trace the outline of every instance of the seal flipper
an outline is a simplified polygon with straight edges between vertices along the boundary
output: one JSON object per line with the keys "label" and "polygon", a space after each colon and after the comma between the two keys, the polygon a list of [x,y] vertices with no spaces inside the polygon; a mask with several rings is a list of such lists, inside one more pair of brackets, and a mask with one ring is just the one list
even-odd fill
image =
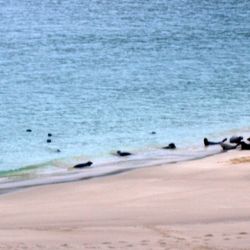
{"label": "seal flipper", "polygon": [[223,144],[226,140],[227,142],[227,138],[224,138],[222,141]]}

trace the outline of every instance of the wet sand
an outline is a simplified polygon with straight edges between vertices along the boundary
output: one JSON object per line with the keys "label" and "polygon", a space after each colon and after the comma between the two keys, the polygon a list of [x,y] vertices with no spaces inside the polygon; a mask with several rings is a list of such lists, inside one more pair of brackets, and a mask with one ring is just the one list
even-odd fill
{"label": "wet sand", "polygon": [[197,160],[167,165],[161,165],[135,170],[101,178],[75,182],[29,188],[0,196],[0,249],[154,249],[250,249],[250,152],[234,151]]}

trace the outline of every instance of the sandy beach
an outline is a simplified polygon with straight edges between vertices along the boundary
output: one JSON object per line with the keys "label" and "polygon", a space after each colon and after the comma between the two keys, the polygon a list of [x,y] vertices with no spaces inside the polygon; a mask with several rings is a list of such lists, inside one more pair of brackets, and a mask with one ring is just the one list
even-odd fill
{"label": "sandy beach", "polygon": [[0,196],[0,216],[1,220],[0,235],[0,249],[150,249],[154,250],[163,249],[250,249],[250,156],[249,152],[233,151],[197,160],[167,165],[163,165],[135,170],[111,176],[89,180],[30,188]]}

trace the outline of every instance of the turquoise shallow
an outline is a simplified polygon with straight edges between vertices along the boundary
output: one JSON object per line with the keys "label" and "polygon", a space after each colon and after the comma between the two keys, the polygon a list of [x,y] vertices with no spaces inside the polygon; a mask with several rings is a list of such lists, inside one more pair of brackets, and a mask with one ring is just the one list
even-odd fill
{"label": "turquoise shallow", "polygon": [[[219,138],[228,133],[236,133],[243,128],[247,130],[250,126],[250,70],[250,1],[242,0],[211,1],[203,0],[162,0],[152,1],[130,0],[110,1],[100,0],[86,1],[38,0],[0,1],[0,171],[7,171],[37,164],[41,166],[54,159],[80,156],[87,159],[96,159],[109,157],[110,153],[118,149],[143,151],[149,148],[156,148],[174,141],[180,148],[201,143],[204,136]],[[46,143],[48,133],[53,133],[51,144]],[[31,134],[25,131],[32,128]],[[60,148],[61,154],[55,151]]]}

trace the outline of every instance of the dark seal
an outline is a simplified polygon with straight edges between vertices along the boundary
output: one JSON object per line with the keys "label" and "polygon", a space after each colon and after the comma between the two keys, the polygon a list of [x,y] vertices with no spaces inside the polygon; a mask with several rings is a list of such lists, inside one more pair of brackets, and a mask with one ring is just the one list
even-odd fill
{"label": "dark seal", "polygon": [[243,141],[241,143],[240,141],[241,149],[242,150],[250,150],[250,144],[248,144]]}
{"label": "dark seal", "polygon": [[239,144],[243,139],[243,137],[241,136],[232,136],[229,141],[230,143],[234,143]]}
{"label": "dark seal", "polygon": [[169,145],[162,148],[163,149],[176,149],[176,145],[174,143],[170,143]]}
{"label": "dark seal", "polygon": [[47,139],[47,143],[51,143],[53,141],[51,139]]}
{"label": "dark seal", "polygon": [[215,145],[219,145],[223,143],[228,139],[226,138],[223,139],[223,140],[215,142],[214,141],[210,141],[206,138],[204,138],[203,142],[204,140],[204,143],[205,146]]}
{"label": "dark seal", "polygon": [[30,129],[26,129],[26,132],[32,132],[32,130]]}
{"label": "dark seal", "polygon": [[72,167],[75,168],[80,169],[83,168],[89,167],[94,163],[90,161],[89,161],[88,162],[75,165],[75,166]]}
{"label": "dark seal", "polygon": [[52,137],[52,133],[48,133],[48,137]]}
{"label": "dark seal", "polygon": [[127,152],[117,151],[117,153],[116,151],[117,155],[121,156],[121,157],[133,155],[129,152]]}
{"label": "dark seal", "polygon": [[226,151],[236,149],[239,145],[240,144],[234,145],[233,145],[226,143],[222,143],[220,144],[223,150]]}

